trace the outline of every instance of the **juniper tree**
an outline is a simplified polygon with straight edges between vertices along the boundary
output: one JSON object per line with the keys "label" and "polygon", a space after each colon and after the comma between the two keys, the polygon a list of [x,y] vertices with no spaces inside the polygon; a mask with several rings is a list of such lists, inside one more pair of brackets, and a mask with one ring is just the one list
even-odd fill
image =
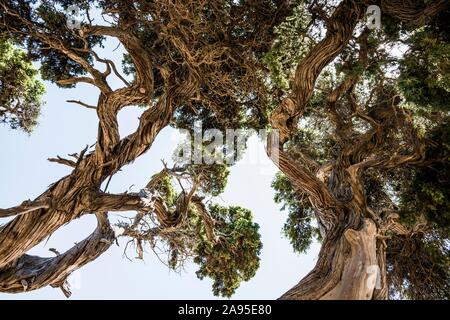
{"label": "juniper tree", "polygon": [[[316,266],[295,286],[283,295],[283,299],[381,299],[400,297],[418,299],[441,299],[450,297],[448,179],[449,157],[448,138],[448,93],[449,50],[447,22],[449,11],[446,1],[392,1],[370,2],[381,7],[381,26],[376,30],[369,28],[364,19],[367,2],[343,1],[337,4],[315,1],[294,11],[297,18],[287,20],[275,30],[280,34],[268,56],[274,87],[282,92],[279,105],[270,113],[271,125],[281,131],[278,166],[281,172],[274,178],[275,199],[289,212],[284,232],[297,252],[305,252],[315,238],[322,245]],[[301,58],[290,59],[300,52]]]}
{"label": "juniper tree", "polygon": [[37,80],[36,76],[38,72],[27,58],[25,51],[15,48],[10,41],[4,39],[0,41],[0,100],[0,122],[7,124],[14,129],[21,129],[26,132],[30,133],[36,124],[42,102],[42,95],[44,92],[44,86]]}
{"label": "juniper tree", "polygon": [[[28,59],[40,61],[41,78],[69,88],[83,81],[97,87],[99,94],[96,110],[100,125],[95,150],[81,150],[74,160],[59,158],[51,160],[73,167],[72,173],[58,181],[36,199],[13,208],[0,210],[0,217],[15,217],[0,229],[0,289],[6,292],[20,292],[49,285],[66,289],[65,281],[70,272],[93,260],[108,249],[115,237],[107,218],[108,211],[137,211],[131,222],[119,224],[121,236],[134,241],[140,257],[145,243],[151,246],[160,240],[168,247],[168,265],[175,267],[188,256],[201,265],[197,275],[214,279],[214,292],[230,296],[241,280],[248,280],[256,271],[261,244],[249,212],[243,208],[206,206],[203,197],[223,191],[226,165],[186,165],[165,168],[151,178],[147,187],[138,194],[111,194],[100,191],[100,184],[149,149],[159,132],[169,124],[181,128],[191,128],[195,120],[202,120],[204,128],[268,128],[274,131],[267,140],[268,154],[281,171],[274,182],[276,201],[284,203],[290,212],[285,231],[298,251],[305,251],[314,235],[323,243],[317,264],[308,275],[282,297],[289,299],[385,299],[391,287],[393,294],[416,298],[448,298],[448,240],[447,194],[448,138],[446,102],[448,69],[448,36],[445,23],[448,12],[447,1],[275,1],[95,1],[1,1],[0,32],[3,38],[26,50]],[[99,224],[94,233],[69,251],[54,258],[42,258],[26,255],[27,251],[64,224],[84,214],[96,214]],[[123,139],[119,138],[117,116],[121,108],[140,104],[145,110],[136,131]],[[123,77],[111,60],[94,53],[105,37],[116,37],[127,52],[123,61],[123,70],[132,80]],[[68,28],[64,10],[71,5],[77,5],[87,17],[78,29]],[[379,5],[382,14],[381,29],[372,31],[364,23],[368,5]],[[89,17],[94,5],[113,22],[109,25],[96,25]],[[112,90],[106,79],[111,76],[119,77],[125,86]],[[394,53],[395,46],[407,49],[404,55]],[[104,72],[94,67],[94,62],[104,65]],[[174,180],[183,188],[173,188]]]}
{"label": "juniper tree", "polygon": [[[191,258],[199,265],[198,277],[212,277],[214,293],[230,296],[242,281],[249,280],[258,268],[261,245],[257,228],[250,212],[243,208],[206,205],[204,199],[222,192],[227,178],[227,166],[181,165],[165,168],[150,179],[148,185],[138,193],[111,194],[101,190],[102,183],[148,150],[161,130],[170,124],[182,128],[196,117],[202,118],[205,127],[232,128],[263,126],[264,120],[264,84],[259,72],[263,55],[270,47],[274,26],[291,12],[292,6],[285,1],[228,2],[222,1],[11,1],[0,0],[0,15],[2,107],[12,114],[12,99],[28,102],[21,108],[32,116],[19,118],[18,123],[26,130],[30,130],[36,118],[41,87],[34,79],[30,62],[37,62],[41,78],[68,90],[81,82],[97,87],[99,94],[95,108],[99,123],[97,141],[93,149],[87,147],[68,158],[57,157],[49,160],[72,168],[72,172],[54,183],[38,197],[8,209],[0,209],[0,217],[11,219],[0,228],[0,291],[14,293],[38,289],[48,285],[61,288],[66,295],[71,294],[66,280],[70,273],[97,258],[112,245],[116,237],[125,237],[136,245],[138,257],[142,257],[145,245],[155,248],[165,247],[167,265],[176,270],[184,260]],[[98,226],[91,235],[67,251],[50,258],[33,256],[26,253],[62,226],[84,215],[96,215]],[[121,109],[136,105],[144,108],[137,130],[122,139],[119,135],[117,115]],[[102,57],[95,51],[108,37],[118,39],[125,51],[122,70],[107,57]],[[133,211],[138,214],[129,222],[124,221],[112,227],[107,214],[112,211]],[[21,78],[13,78],[3,64],[4,59],[8,69],[19,63],[24,70]],[[78,27],[70,13],[76,6],[86,18]],[[121,88],[113,90],[108,82],[113,76],[124,82]],[[108,23],[94,21],[91,17],[94,11],[102,15]],[[13,88],[13,93],[3,95],[3,89]],[[12,57],[11,50],[21,53]],[[88,105],[79,101],[81,107]]]}

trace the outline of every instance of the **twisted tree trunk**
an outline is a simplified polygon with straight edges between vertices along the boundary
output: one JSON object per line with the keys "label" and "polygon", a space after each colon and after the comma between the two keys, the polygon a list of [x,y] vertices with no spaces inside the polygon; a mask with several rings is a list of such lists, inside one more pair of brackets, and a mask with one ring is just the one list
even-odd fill
{"label": "twisted tree trunk", "polygon": [[[417,27],[429,21],[436,14],[448,7],[449,3],[444,0],[434,1],[418,9],[410,2],[391,0],[384,0],[372,2],[343,0],[336,8],[331,16],[326,18],[327,34],[298,64],[293,82],[292,90],[271,114],[270,122],[279,135],[279,139],[274,138],[275,132],[269,136],[267,142],[267,151],[270,158],[287,177],[295,189],[306,193],[313,207],[323,237],[323,241],[317,264],[311,272],[295,286],[283,295],[280,299],[387,299],[385,244],[381,236],[387,230],[403,233],[408,232],[388,217],[382,217],[368,207],[361,177],[363,171],[370,167],[391,168],[408,163],[422,161],[424,152],[423,143],[420,139],[415,139],[414,151],[408,155],[399,155],[376,157],[370,157],[376,146],[381,144],[386,138],[384,130],[393,114],[386,117],[381,125],[377,125],[358,141],[348,136],[343,119],[334,109],[336,101],[353,87],[358,80],[358,75],[353,75],[344,80],[329,96],[331,119],[336,128],[336,139],[343,145],[342,150],[335,160],[322,166],[316,163],[317,171],[309,169],[310,164],[301,159],[293,159],[283,148],[297,130],[297,125],[313,92],[316,81],[324,67],[342,52],[351,38],[358,21],[362,19],[369,3],[379,5],[384,13],[395,17],[412,27]],[[362,66],[367,64],[367,35],[365,30],[357,39],[360,44],[360,52],[359,59]],[[361,116],[370,124],[375,123],[367,114]],[[388,110],[395,110],[395,106],[388,106]]]}
{"label": "twisted tree trunk", "polygon": [[[85,156],[86,150],[81,151],[76,161],[59,158],[51,160],[73,167],[72,173],[58,181],[33,201],[26,201],[16,207],[0,210],[0,217],[15,217],[0,228],[0,292],[16,292],[32,290],[48,285],[59,287],[68,295],[65,280],[72,271],[95,259],[110,246],[113,235],[106,216],[108,210],[143,209],[139,198],[128,195],[104,195],[100,190],[101,183],[149,149],[157,135],[172,119],[175,109],[185,98],[194,96],[198,84],[196,71],[182,82],[164,79],[165,92],[155,97],[153,57],[132,32],[127,32],[134,20],[126,14],[117,27],[103,26],[87,26],[82,31],[83,36],[109,36],[118,38],[129,54],[135,67],[136,77],[131,85],[125,81],[126,87],[113,91],[105,80],[111,72],[110,62],[94,57],[107,65],[107,71],[101,73],[72,48],[66,46],[53,35],[40,31],[37,26],[1,2],[4,12],[21,22],[29,35],[63,54],[81,66],[92,77],[79,77],[61,80],[60,84],[70,85],[83,82],[95,85],[101,92],[96,109],[100,124],[95,151]],[[313,172],[293,161],[283,151],[283,144],[289,140],[312,94],[316,80],[322,70],[342,52],[351,38],[355,27],[363,16],[369,1],[343,0],[326,22],[327,34],[297,66],[292,93],[271,113],[270,122],[280,133],[281,146],[275,146],[280,156],[276,163],[296,187],[306,191],[317,212],[317,218],[324,231],[324,241],[316,267],[297,285],[284,295],[283,299],[366,299],[386,297],[384,248],[377,238],[379,222],[371,220],[360,179],[361,170],[370,166],[392,166],[416,160],[416,155],[366,160],[367,155],[344,154],[345,159],[336,160],[336,183],[330,187]],[[66,223],[85,214],[96,214],[99,226],[92,235],[64,253],[52,258],[42,258],[26,255],[28,251]],[[425,8],[417,9],[410,5],[403,6],[403,1],[385,0],[376,2],[387,12],[415,25],[422,24],[448,5],[446,0],[433,1]],[[151,106],[141,116],[138,130],[121,140],[118,129],[117,114],[123,107],[142,104]],[[347,203],[339,199],[347,194],[345,182],[351,185],[351,200]],[[378,135],[378,129],[368,135],[369,140]],[[362,151],[365,145],[354,147]],[[376,286],[379,276],[382,284]]]}
{"label": "twisted tree trunk", "polygon": [[70,296],[70,289],[66,280],[73,271],[94,260],[107,250],[112,244],[115,238],[114,232],[109,225],[106,213],[96,213],[98,224],[96,229],[90,236],[62,254],[56,252],[57,256],[52,258],[44,258],[25,254],[3,269],[0,273],[0,292],[16,293],[38,289],[50,285],[53,287],[59,287],[67,297]]}
{"label": "twisted tree trunk", "polygon": [[[0,217],[16,216],[13,220],[0,227],[0,292],[21,292],[33,290],[49,285],[60,288],[68,296],[70,292],[66,279],[75,270],[89,262],[94,260],[109,248],[114,237],[107,218],[106,213],[111,210],[138,210],[145,207],[138,197],[103,194],[100,189],[101,184],[111,175],[149,149],[157,135],[169,122],[173,113],[172,105],[165,98],[158,103],[146,110],[140,119],[139,127],[136,132],[119,141],[117,125],[99,124],[99,139],[94,152],[86,155],[87,148],[78,154],[76,162],[60,158],[51,160],[73,167],[73,172],[53,184],[42,194],[33,201],[28,200],[18,206],[7,209],[0,209]],[[27,255],[26,252],[49,236],[63,225],[83,215],[95,213],[98,221],[98,227],[92,235],[64,253],[52,258],[44,258]],[[107,100],[101,94],[97,109],[104,109],[104,113],[112,112],[115,116],[121,107],[132,103],[131,99],[147,101],[148,97],[143,94],[136,94],[136,87],[129,88],[109,93]],[[117,118],[111,117],[112,122],[116,122]],[[127,203],[131,199],[132,203]]]}
{"label": "twisted tree trunk", "polygon": [[280,299],[286,299],[357,300],[377,299],[386,298],[386,287],[381,270],[386,270],[384,260],[378,258],[381,244],[377,240],[377,229],[375,223],[367,218],[359,230],[349,228],[345,230],[337,229],[325,238],[319,256],[318,262],[312,271],[295,286],[283,295]]}

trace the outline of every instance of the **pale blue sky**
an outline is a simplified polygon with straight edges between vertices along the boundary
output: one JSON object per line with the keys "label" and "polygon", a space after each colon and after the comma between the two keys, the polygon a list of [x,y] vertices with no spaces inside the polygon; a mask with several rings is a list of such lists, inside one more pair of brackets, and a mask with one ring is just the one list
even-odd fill
{"label": "pale blue sky", "polygon": [[[48,162],[46,158],[78,152],[87,145],[95,143],[97,131],[97,119],[95,111],[64,102],[69,99],[81,100],[95,105],[98,94],[95,89],[87,85],[80,85],[74,89],[62,90],[46,81],[45,105],[39,120],[39,125],[30,136],[0,125],[0,207],[4,208],[16,205],[27,199],[33,199],[45,190],[49,185],[70,172],[68,167]],[[260,227],[263,245],[260,267],[255,277],[240,286],[233,298],[238,299],[275,299],[291,287],[312,268],[317,258],[318,245],[314,244],[308,254],[300,255],[294,253],[287,239],[282,236],[281,229],[287,215],[273,201],[273,192],[270,185],[276,170],[262,152],[258,156],[250,155],[254,161],[243,161],[233,166],[225,193],[217,201],[223,205],[239,205],[250,209]],[[124,244],[122,240],[120,247],[114,246],[96,260],[82,268],[73,279],[74,287],[71,299],[212,299],[211,281],[196,279],[196,264],[187,264],[185,271],[180,274],[171,271],[158,260],[152,252],[146,253],[144,261],[136,260],[130,261],[123,257]],[[162,168],[161,159],[169,160],[175,146],[173,129],[165,128],[157,138],[151,150],[113,177],[108,192],[123,192],[131,187],[136,191],[145,186],[151,176]],[[53,256],[47,249],[54,248],[62,252],[91,233],[96,227],[95,218],[89,215],[85,216],[59,229],[48,241],[37,246],[29,253],[44,256]],[[13,295],[0,293],[0,299],[66,299],[60,290],[49,287],[37,291]],[[129,134],[136,128],[142,109],[131,107],[120,112],[119,119],[121,136]],[[121,48],[113,52],[117,45],[116,41],[108,40],[104,49],[99,50],[100,56],[107,56],[120,63]],[[110,79],[113,85],[121,85],[116,79]],[[120,213],[131,217],[133,213]],[[130,251],[128,256],[133,257],[134,253]],[[256,147],[255,138],[251,146]],[[6,222],[0,218],[0,224]]]}

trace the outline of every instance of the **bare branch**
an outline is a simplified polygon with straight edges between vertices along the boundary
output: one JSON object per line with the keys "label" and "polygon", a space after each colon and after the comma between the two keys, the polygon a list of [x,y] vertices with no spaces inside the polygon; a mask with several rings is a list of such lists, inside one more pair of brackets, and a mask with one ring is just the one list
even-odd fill
{"label": "bare branch", "polygon": [[75,100],[65,100],[67,101],[65,102],[78,104],[89,109],[94,109],[94,110],[98,109],[96,107],[82,102],[83,101]]}
{"label": "bare branch", "polygon": [[62,79],[57,81],[58,84],[63,85],[70,85],[83,82],[84,83],[94,84],[94,80],[92,78],[86,77],[74,77],[76,78]]}
{"label": "bare branch", "polygon": [[127,87],[131,86],[131,85],[118,71],[113,61],[106,59],[106,60],[111,67],[113,71],[116,75]]}
{"label": "bare branch", "polygon": [[[153,67],[151,62],[152,60],[147,50],[142,47],[138,38],[137,38],[129,32],[119,28],[110,26],[91,25],[89,26],[83,26],[82,30],[85,35],[99,35],[117,37],[129,54],[136,68],[136,85],[144,90],[145,93],[149,94],[153,92]],[[116,75],[125,83],[129,83],[124,79],[122,78],[113,65],[111,65]]]}
{"label": "bare branch", "polygon": [[51,162],[59,163],[65,165],[75,168],[77,164],[73,161],[71,160],[65,159],[59,156],[56,157],[58,158],[48,158],[47,160]]}
{"label": "bare branch", "polygon": [[12,293],[35,290],[50,285],[53,287],[61,288],[66,296],[70,296],[70,292],[67,281],[68,276],[74,271],[86,264],[94,260],[107,250],[110,246],[115,237],[114,233],[109,224],[106,213],[96,213],[97,220],[98,224],[96,230],[86,239],[78,243],[73,247],[64,253],[52,258],[44,258],[25,254],[19,258],[15,265],[0,271],[0,283],[2,284],[0,291]]}
{"label": "bare branch", "polygon": [[[111,91],[111,89],[100,71],[96,69],[85,59],[76,53],[76,51],[63,45],[63,41],[54,35],[40,29],[39,25],[29,20],[18,12],[2,2],[0,4],[3,8],[6,15],[12,16],[22,22],[26,26],[28,35],[40,40],[51,48],[57,50],[78,64],[89,73],[92,75],[92,79],[84,77],[76,78],[79,80],[62,80],[64,84],[72,84],[80,82],[86,82],[97,86],[103,93],[107,93]],[[16,32],[21,32],[24,30],[16,30]]]}
{"label": "bare branch", "polygon": [[1,218],[13,216],[18,216],[22,215],[41,209],[46,209],[50,208],[51,203],[49,199],[43,198],[45,199],[41,199],[34,201],[32,201],[28,200],[17,206],[6,209],[0,209],[0,216]]}

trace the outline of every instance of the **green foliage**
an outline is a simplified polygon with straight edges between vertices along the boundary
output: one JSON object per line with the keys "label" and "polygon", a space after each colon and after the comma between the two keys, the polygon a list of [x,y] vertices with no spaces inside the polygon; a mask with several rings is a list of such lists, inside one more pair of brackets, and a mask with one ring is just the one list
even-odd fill
{"label": "green foliage", "polygon": [[393,236],[387,243],[388,247],[386,252],[388,268],[388,279],[390,286],[391,296],[399,295],[406,298],[415,300],[432,299],[450,299],[450,258],[449,243],[442,240],[442,236],[435,233],[425,235],[421,234],[417,234],[411,237]]}
{"label": "green foliage", "polygon": [[[102,45],[104,37],[96,36],[90,36],[86,38],[86,42],[75,36],[73,32],[66,26],[67,19],[66,10],[70,5],[76,5],[81,9],[89,7],[89,2],[81,0],[62,0],[58,1],[7,1],[8,5],[19,10],[23,16],[33,20],[35,28],[52,35],[52,37],[58,38],[61,45],[72,50],[88,62],[92,63],[94,59],[91,53],[81,51],[87,43],[88,49]],[[0,26],[0,37],[8,37],[16,44],[26,49],[28,59],[40,62],[40,71],[42,79],[57,83],[57,81],[74,77],[87,73],[79,64],[72,60],[65,54],[55,48],[53,48],[42,42],[36,37],[30,36],[29,32],[17,33],[18,32],[11,33],[5,26]],[[8,15],[4,15],[0,11],[0,18],[5,20],[5,25],[22,30],[28,28],[21,20],[12,18]],[[66,85],[60,87],[70,88],[75,85]]]}
{"label": "green foliage", "polygon": [[308,48],[311,44],[311,39],[307,37],[307,29],[310,16],[305,9],[303,3],[295,7],[291,16],[277,26],[274,31],[277,37],[273,44],[271,49],[264,57],[264,61],[268,68],[270,73],[270,78],[273,85],[278,88],[285,90],[289,89],[291,79],[297,63],[306,53]]}
{"label": "green foliage", "polygon": [[172,183],[172,180],[170,176],[164,176],[163,178],[158,181],[154,188],[158,191],[161,196],[169,207],[173,206],[176,204],[176,200],[178,195]]}
{"label": "green foliage", "polygon": [[214,197],[219,195],[224,192],[228,179],[229,174],[229,170],[227,166],[222,164],[215,164],[211,165],[194,165],[192,169],[197,175],[200,174],[202,178],[200,182],[200,189],[204,194],[208,194]]}
{"label": "green foliage", "polygon": [[211,216],[215,221],[215,229],[220,240],[214,244],[207,240],[203,226],[199,224],[199,232],[204,235],[195,250],[196,254],[194,260],[200,267],[196,275],[201,279],[208,277],[213,280],[213,294],[230,297],[239,286],[242,281],[247,281],[254,276],[259,266],[259,254],[262,247],[258,230],[259,226],[252,222],[252,216],[249,210],[239,207],[231,207],[227,208],[216,205],[210,205],[209,210]]}
{"label": "green foliage", "polygon": [[228,98],[223,98],[222,102],[222,106],[215,108],[211,108],[200,103],[183,104],[176,112],[174,118],[173,126],[180,129],[192,130],[196,121],[201,121],[203,130],[212,129],[217,129],[225,132],[226,129],[234,128],[247,129],[251,128],[256,129],[264,128],[268,123],[268,117],[263,107],[268,103],[261,97],[253,95],[239,103]]}
{"label": "green foliage", "polygon": [[313,215],[314,211],[305,193],[300,194],[295,190],[287,177],[281,173],[277,173],[272,183],[272,187],[275,191],[275,195],[274,199],[276,203],[282,203],[281,210],[288,210],[288,217],[284,225],[283,230],[284,235],[289,239],[294,251],[301,253],[305,253],[309,248],[314,238],[318,240],[321,239],[317,227],[312,226]]}
{"label": "green foliage", "polygon": [[[195,18],[189,20],[182,11],[169,13],[166,4],[153,1],[88,1],[84,0],[30,1],[2,1],[30,21],[32,27],[16,16],[0,13],[0,121],[29,132],[35,127],[44,87],[36,80],[37,72],[30,62],[39,62],[42,79],[54,82],[85,74],[85,69],[67,57],[67,49],[93,65],[94,59],[89,49],[102,45],[103,37],[89,36],[85,42],[66,26],[65,8],[72,5],[120,13],[120,23],[110,15],[113,28],[124,23],[151,59],[155,102],[161,98],[171,100],[177,109],[171,125],[192,131],[194,122],[202,120],[203,130],[214,128],[224,131],[228,128],[258,129],[268,126],[268,110],[289,91],[294,71],[299,61],[323,35],[322,17],[329,14],[334,4],[318,1],[293,1],[221,1],[192,6]],[[344,51],[324,70],[315,83],[316,89],[303,112],[298,132],[284,147],[289,156],[313,172],[324,163],[336,163],[338,154],[344,150],[351,155],[351,147],[373,128],[388,132],[385,137],[373,135],[360,157],[350,157],[343,167],[378,156],[398,155],[413,148],[404,128],[399,127],[391,111],[401,101],[397,94],[400,89],[406,102],[403,107],[425,109],[424,120],[411,111],[411,117],[425,121],[423,132],[431,141],[427,149],[427,166],[411,168],[403,167],[385,172],[375,168],[364,173],[363,178],[367,203],[374,211],[381,212],[383,208],[399,209],[401,221],[412,227],[424,216],[431,229],[408,237],[395,236],[388,240],[387,257],[391,288],[395,293],[412,298],[449,298],[449,242],[450,211],[449,176],[450,138],[448,122],[450,52],[447,10],[420,30],[413,30],[393,16],[382,15],[382,29],[369,35],[367,63],[361,61],[359,42],[352,38]],[[212,278],[214,294],[230,297],[242,281],[248,281],[258,269],[261,244],[257,224],[253,223],[250,211],[239,207],[224,208],[213,204],[209,208],[218,242],[208,239],[205,220],[194,206],[183,206],[186,192],[175,188],[173,177],[164,176],[156,187],[177,227],[161,236],[170,249],[169,265],[174,269],[180,260],[194,253],[194,261],[199,265],[198,278]],[[282,231],[297,252],[306,252],[314,238],[321,238],[314,224],[314,210],[304,192],[295,188],[284,175],[278,174],[271,185],[275,191],[275,199],[289,215]],[[188,176],[189,183],[197,184],[199,196],[217,196],[224,191],[229,172],[226,165],[189,165],[176,163],[185,169],[173,173]],[[359,75],[358,82],[330,107],[329,95],[346,77]],[[130,56],[125,54],[122,65],[125,74],[133,76],[136,71]],[[392,47],[400,44],[409,47],[404,57],[394,57]],[[49,36],[64,48],[64,53],[41,40]],[[413,4],[423,8],[428,0],[413,0]],[[331,189],[344,181],[328,181]],[[13,44],[25,48],[26,52],[15,49]],[[32,35],[36,29],[40,36]]]}
{"label": "green foliage", "polygon": [[[171,236],[171,232],[163,233],[161,238],[168,249],[168,266],[175,270],[188,258],[193,257],[193,261],[200,266],[197,275],[201,280],[206,277],[213,279],[213,294],[230,297],[239,286],[241,282],[250,280],[255,274],[259,266],[259,256],[262,246],[258,232],[259,226],[254,222],[250,211],[241,207],[224,207],[211,203],[207,208],[200,204],[201,209],[191,202],[186,212],[181,212],[180,202],[186,195],[186,191],[177,190],[174,186],[174,177],[167,175],[159,179],[154,187],[162,198],[171,218],[177,219],[180,215],[185,216],[172,232],[176,233]],[[196,201],[203,200],[203,196],[215,196],[221,193],[226,184],[226,179],[228,175],[228,167],[219,165],[206,166],[202,165],[191,165],[185,168],[175,170],[185,177],[189,176],[200,181],[199,188],[200,193],[195,195]],[[214,240],[208,232],[213,232]]]}
{"label": "green foliage", "polygon": [[401,74],[399,80],[399,85],[405,98],[421,107],[436,110],[441,110],[446,111],[450,110],[448,103],[450,99],[450,43],[445,41],[427,28],[416,33],[409,39],[410,49],[402,61],[401,66]]}
{"label": "green foliage", "polygon": [[37,76],[38,72],[34,67],[27,57],[24,51],[14,47],[10,41],[4,40],[0,40],[0,122],[8,124],[13,129],[20,129],[28,133],[30,133],[36,125],[42,103],[42,97],[45,91],[44,86],[38,81]]}
{"label": "green foliage", "polygon": [[433,226],[450,236],[450,135],[450,123],[447,121],[441,125],[434,128],[429,132],[428,137],[430,142],[426,151],[426,158],[435,160],[428,165],[415,168],[408,177],[402,183],[400,194],[400,208],[404,213],[403,217],[406,222],[413,222],[423,214]]}
{"label": "green foliage", "polygon": [[[429,226],[427,230],[415,233],[411,236],[400,236],[392,235],[387,242],[387,258],[389,283],[392,297],[397,295],[411,299],[450,299],[450,252],[449,248],[450,228],[450,186],[449,181],[450,171],[450,126],[447,119],[443,118],[440,125],[434,126],[427,134],[429,141],[426,151],[426,158],[431,162],[425,166],[420,166],[409,169],[405,168],[396,170],[383,177],[378,176],[378,181],[383,180],[382,184],[389,183],[392,187],[392,198],[397,200],[401,223],[413,229],[417,224],[426,221]],[[383,198],[373,191],[381,187],[376,188],[372,186],[370,202],[383,203]]]}

